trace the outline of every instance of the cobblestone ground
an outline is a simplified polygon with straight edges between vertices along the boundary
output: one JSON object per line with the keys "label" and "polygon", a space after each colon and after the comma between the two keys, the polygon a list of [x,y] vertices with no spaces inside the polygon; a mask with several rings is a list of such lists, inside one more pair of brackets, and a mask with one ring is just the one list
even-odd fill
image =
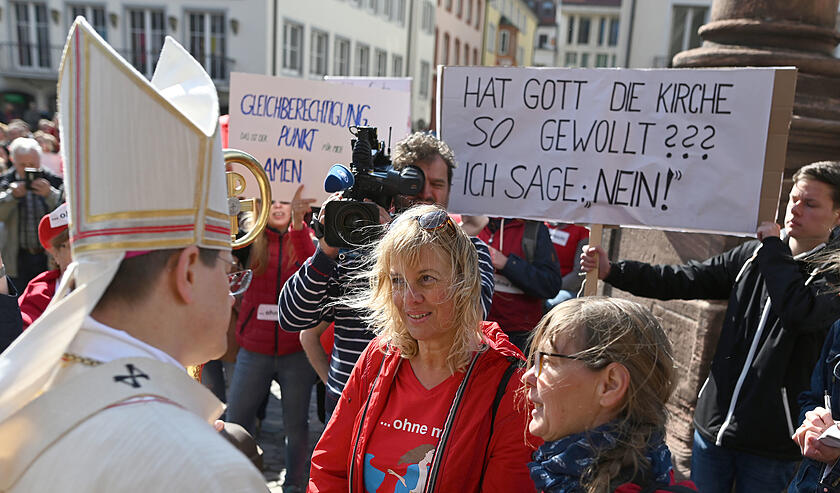
{"label": "cobblestone ground", "polygon": [[[262,424],[261,429],[257,437],[257,441],[263,452],[264,467],[263,472],[266,481],[266,485],[272,493],[283,493],[282,485],[285,474],[285,459],[284,432],[280,399],[280,389],[276,382],[273,382],[265,419]],[[314,385],[310,407],[310,454],[325,427],[317,417],[317,406]]]}

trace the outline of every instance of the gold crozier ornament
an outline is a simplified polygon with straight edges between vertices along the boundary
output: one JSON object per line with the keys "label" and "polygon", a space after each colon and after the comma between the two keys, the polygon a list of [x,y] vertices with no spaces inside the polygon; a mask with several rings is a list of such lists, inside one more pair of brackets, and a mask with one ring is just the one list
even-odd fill
{"label": "gold crozier ornament", "polygon": [[256,198],[238,198],[245,189],[245,180],[243,176],[233,171],[226,171],[226,178],[231,228],[231,240],[233,249],[238,249],[250,245],[266,227],[272,201],[270,183],[267,175],[257,160],[248,153],[234,149],[223,149],[224,157],[227,169],[229,163],[236,163],[242,165],[252,173],[260,190],[260,206],[254,226],[246,235],[237,240],[236,236],[239,231],[238,224],[238,212],[243,211],[255,212],[258,202]]}

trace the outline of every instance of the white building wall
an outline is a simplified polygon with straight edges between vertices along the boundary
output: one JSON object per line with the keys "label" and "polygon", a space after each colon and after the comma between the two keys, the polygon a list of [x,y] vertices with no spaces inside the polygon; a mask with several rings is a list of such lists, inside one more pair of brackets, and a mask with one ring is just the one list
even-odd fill
{"label": "white building wall", "polygon": [[[622,6],[622,18],[630,18],[632,9],[635,5],[634,23],[629,34],[630,41],[629,57],[626,62],[626,67],[635,68],[668,67],[671,61],[670,50],[672,39],[677,38],[681,47],[688,49],[699,46],[701,40],[696,35],[692,36],[695,31],[691,26],[698,26],[708,22],[711,9],[712,0],[626,0]],[[675,14],[691,10],[691,25],[685,25],[680,29],[674,29]],[[703,18],[699,18],[702,12]]]}
{"label": "white building wall", "polygon": [[[622,24],[627,22],[620,8],[616,7],[577,5],[561,5],[557,12],[558,36],[558,44],[557,65],[567,67],[612,67],[621,66],[622,62],[621,55],[624,51],[624,40],[621,36]],[[579,43],[579,34],[581,30],[581,22],[584,18],[589,20],[589,35],[588,42]],[[618,21],[618,33],[614,45],[609,44],[610,38],[611,22]],[[603,40],[599,44],[599,34],[601,18],[605,23]],[[569,37],[570,23],[571,25],[571,43]],[[601,61],[600,66],[595,62]],[[573,17],[574,21],[570,22]]]}
{"label": "white building wall", "polygon": [[[536,30],[534,54],[534,66],[558,66],[556,58],[557,50],[557,26],[553,25],[546,25],[544,26],[538,26]],[[539,45],[541,36],[545,36],[547,41],[544,46]]]}

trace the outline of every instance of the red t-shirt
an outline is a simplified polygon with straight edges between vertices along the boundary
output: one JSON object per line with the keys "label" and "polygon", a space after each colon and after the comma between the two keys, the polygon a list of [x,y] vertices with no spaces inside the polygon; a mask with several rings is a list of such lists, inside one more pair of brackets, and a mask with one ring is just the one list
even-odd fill
{"label": "red t-shirt", "polygon": [[449,410],[458,387],[464,376],[463,372],[456,373],[431,389],[427,389],[419,382],[409,362],[405,361],[400,366],[385,408],[372,434],[365,453],[364,478],[366,493],[407,493],[422,490]]}

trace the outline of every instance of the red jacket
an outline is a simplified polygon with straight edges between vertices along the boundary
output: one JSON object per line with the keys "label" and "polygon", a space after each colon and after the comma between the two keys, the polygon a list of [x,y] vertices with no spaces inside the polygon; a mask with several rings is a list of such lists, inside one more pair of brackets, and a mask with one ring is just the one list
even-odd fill
{"label": "red jacket", "polygon": [[[280,329],[277,318],[270,320],[258,320],[259,305],[273,305],[276,310],[280,291],[283,285],[314,252],[315,248],[310,235],[311,228],[305,227],[300,230],[289,230],[283,235],[267,227],[263,234],[268,236],[268,264],[263,274],[254,277],[248,289],[243,296],[236,328],[236,337],[239,345],[249,351],[271,355],[279,355],[290,354],[302,350],[298,333],[289,333]],[[282,245],[282,265],[279,265]]]}
{"label": "red jacket", "polygon": [[18,300],[19,305],[23,322],[23,330],[29,327],[46,309],[55,293],[57,285],[60,279],[60,270],[48,270],[40,274],[30,281],[25,290]]}
{"label": "red jacket", "polygon": [[[517,368],[511,376],[497,410],[494,431],[490,436],[491,408],[502,376],[513,360],[523,358],[522,354],[512,345],[496,323],[483,322],[483,330],[488,339],[489,349],[479,354],[457,411],[446,448],[437,452],[441,461],[435,492],[535,492],[527,465],[535,449],[542,441],[528,434],[529,445],[525,443],[529,409],[520,390],[523,369]],[[400,364],[405,362],[396,351],[386,355],[379,351],[376,338],[361,356],[353,370],[332,418],[313,452],[308,492],[328,492],[347,491],[352,466],[352,492],[364,493],[363,462],[367,444],[388,400]],[[488,461],[483,483],[481,477],[486,446]]]}

